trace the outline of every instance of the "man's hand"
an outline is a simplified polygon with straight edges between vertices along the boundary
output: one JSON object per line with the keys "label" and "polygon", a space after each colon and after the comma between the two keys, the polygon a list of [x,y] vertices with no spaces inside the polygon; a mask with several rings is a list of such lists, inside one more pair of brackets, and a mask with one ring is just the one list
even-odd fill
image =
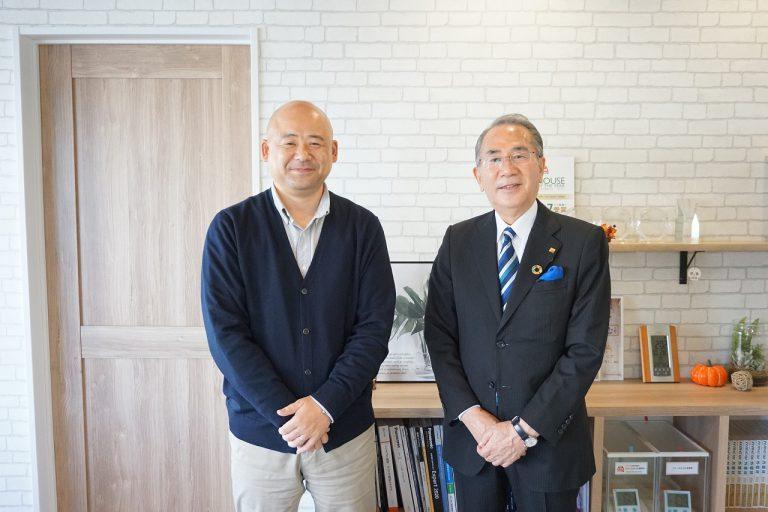
{"label": "man's hand", "polygon": [[329,440],[327,435],[330,425],[330,420],[311,397],[304,397],[277,411],[278,416],[294,416],[278,430],[290,447],[297,448],[297,454],[316,450]]}
{"label": "man's hand", "polygon": [[522,440],[515,430],[510,421],[505,421],[497,423],[491,427],[485,430],[481,440],[478,445],[477,452],[487,461],[495,466],[507,467],[526,454],[526,448]]}
{"label": "man's hand", "polygon": [[481,442],[484,432],[491,427],[498,423],[498,419],[487,411],[478,406],[463,412],[461,420],[473,436],[478,444]]}

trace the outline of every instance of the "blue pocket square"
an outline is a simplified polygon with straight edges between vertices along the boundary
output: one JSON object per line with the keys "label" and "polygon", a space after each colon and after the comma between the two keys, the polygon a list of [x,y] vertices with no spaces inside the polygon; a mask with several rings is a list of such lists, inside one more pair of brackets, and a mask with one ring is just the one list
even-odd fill
{"label": "blue pocket square", "polygon": [[554,264],[553,266],[549,267],[546,272],[539,277],[538,281],[553,281],[558,280],[563,278],[564,274],[563,268]]}

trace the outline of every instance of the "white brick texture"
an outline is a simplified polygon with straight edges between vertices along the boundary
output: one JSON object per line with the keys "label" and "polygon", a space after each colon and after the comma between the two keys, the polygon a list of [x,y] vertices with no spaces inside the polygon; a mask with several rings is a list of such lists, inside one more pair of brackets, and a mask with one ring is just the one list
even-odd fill
{"label": "white brick texture", "polygon": [[[340,158],[328,183],[336,191],[372,209],[383,222],[393,260],[431,260],[447,225],[488,209],[471,176],[475,137],[495,116],[511,112],[525,113],[541,128],[547,153],[573,155],[576,160],[576,207],[621,206],[635,210],[673,206],[682,193],[701,202],[702,235],[768,237],[768,8],[767,0],[559,0],[470,2],[449,0],[0,0],[0,405],[0,511],[32,511],[28,384],[21,314],[20,195],[14,91],[12,27],[188,27],[260,26],[261,127],[277,104],[293,98],[311,99],[327,110],[341,143]],[[612,254],[613,292],[625,296],[626,376],[639,376],[637,325],[644,322],[680,322],[681,361],[685,370],[701,359],[726,360],[730,324],[745,314],[768,321],[768,260],[765,253],[701,254],[696,259],[704,278],[686,285],[677,284],[677,254]],[[261,168],[262,186],[268,186],[268,175]]]}

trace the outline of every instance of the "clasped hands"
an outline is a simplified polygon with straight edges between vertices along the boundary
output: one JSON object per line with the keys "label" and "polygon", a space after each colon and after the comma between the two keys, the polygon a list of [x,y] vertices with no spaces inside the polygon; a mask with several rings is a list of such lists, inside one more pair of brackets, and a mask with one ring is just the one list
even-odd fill
{"label": "clasped hands", "polygon": [[318,405],[311,397],[306,396],[278,410],[277,414],[282,417],[293,416],[290,420],[277,430],[290,447],[297,449],[297,454],[314,451],[322,447],[328,440],[328,434],[330,427],[330,419],[322,411]]}
{"label": "clasped hands", "polygon": [[[477,448],[477,453],[494,466],[508,467],[526,454],[526,448],[523,441],[514,429],[510,421],[501,421],[484,409],[477,407],[465,412],[462,416],[462,421],[478,443]],[[538,436],[536,432],[521,420],[521,426],[531,435]]]}

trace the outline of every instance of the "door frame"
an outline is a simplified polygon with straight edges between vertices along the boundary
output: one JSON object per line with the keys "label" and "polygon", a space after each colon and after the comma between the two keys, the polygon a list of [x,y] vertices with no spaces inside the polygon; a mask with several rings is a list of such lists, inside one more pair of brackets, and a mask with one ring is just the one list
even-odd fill
{"label": "door frame", "polygon": [[43,188],[39,64],[38,46],[48,44],[181,44],[250,45],[252,177],[252,193],[260,192],[259,135],[260,120],[259,101],[259,63],[258,28],[209,29],[145,28],[119,29],[101,28],[15,28],[13,33],[16,113],[21,224],[20,249],[22,260],[23,336],[28,374],[29,419],[32,438],[31,449],[33,508],[36,512],[57,510],[57,505],[48,324],[48,315],[43,208]]}

